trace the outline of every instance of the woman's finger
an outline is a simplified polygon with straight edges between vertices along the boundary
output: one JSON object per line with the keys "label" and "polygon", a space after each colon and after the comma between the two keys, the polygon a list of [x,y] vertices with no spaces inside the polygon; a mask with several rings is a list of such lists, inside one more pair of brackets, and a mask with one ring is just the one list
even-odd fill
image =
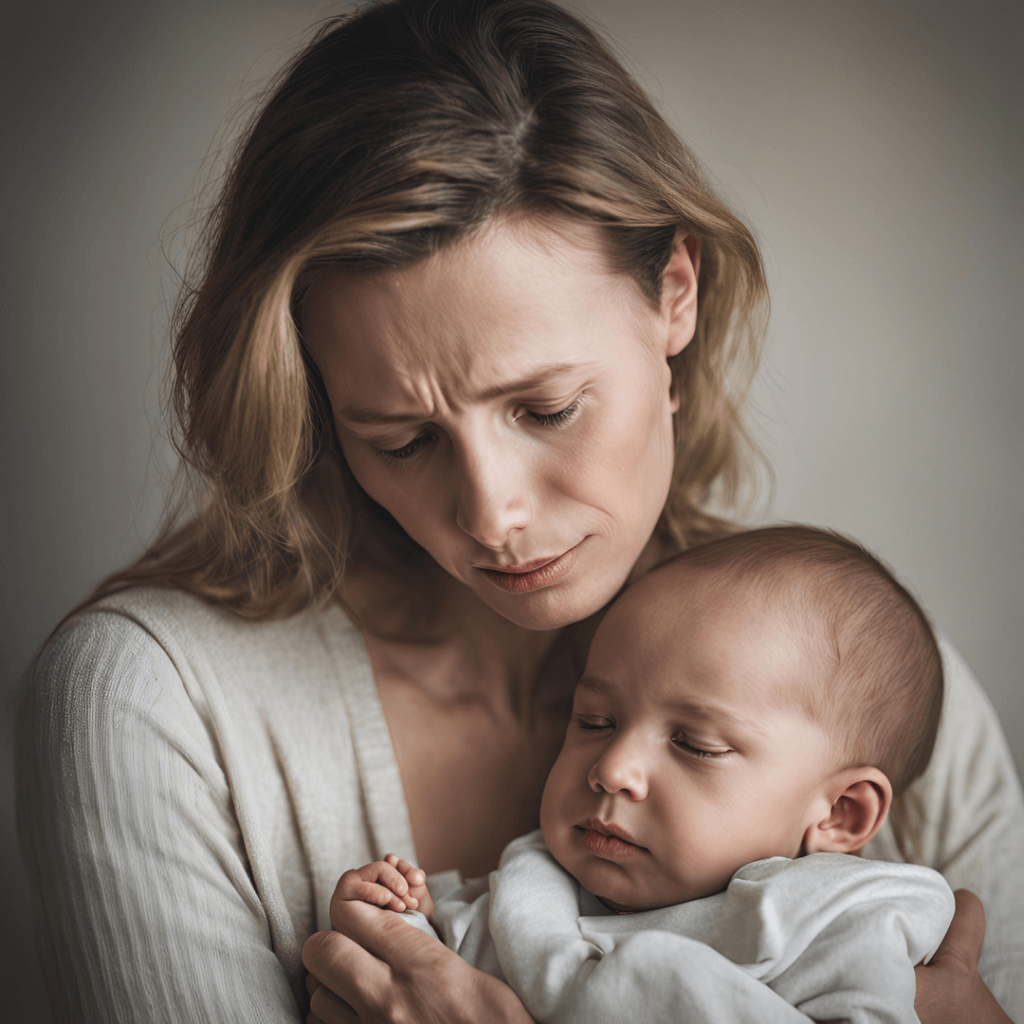
{"label": "woman's finger", "polygon": [[324,985],[320,985],[312,996],[310,1004],[311,1014],[322,1024],[359,1024],[359,1017],[349,1005]]}
{"label": "woman's finger", "polygon": [[335,900],[331,906],[331,919],[335,929],[352,940],[363,951],[399,972],[446,948],[441,943],[404,921],[400,915],[385,912],[364,903]]}
{"label": "woman's finger", "polygon": [[[331,907],[332,919],[337,929],[332,935],[340,935],[358,951],[359,958],[352,957],[336,965],[330,978],[316,969],[317,976],[356,1009],[364,1021],[391,1019],[384,1011],[399,999],[418,1004],[426,992],[433,992],[445,977],[451,978],[452,963],[447,964],[449,971],[445,973],[445,958],[453,958],[458,967],[466,967],[465,962],[439,941],[407,923],[401,916],[362,903],[335,901]],[[447,1020],[449,1016],[432,1017],[431,1020]],[[467,979],[456,973],[456,977],[463,982]]]}
{"label": "woman's finger", "polygon": [[985,934],[985,916],[981,902],[975,894],[965,889],[954,892],[955,913],[946,935],[935,954],[927,965],[915,967],[917,983],[915,1010],[922,1024],[962,1024],[965,1020],[977,1024],[1013,1024],[978,974],[977,966]]}
{"label": "woman's finger", "polygon": [[[307,940],[302,949],[302,960],[307,969],[320,983],[311,1000],[311,1006],[322,989],[326,989],[353,1009],[357,1019],[372,1002],[375,1006],[380,993],[386,991],[390,976],[388,967],[350,938],[337,931],[317,932]],[[391,917],[409,931],[417,931],[393,915],[362,903],[349,903],[353,907],[359,907],[371,914]]]}
{"label": "woman's finger", "polygon": [[986,924],[983,906],[979,898],[969,890],[961,889],[954,893],[955,913],[946,935],[932,959],[929,965],[955,965],[972,972],[976,971],[985,935]]}

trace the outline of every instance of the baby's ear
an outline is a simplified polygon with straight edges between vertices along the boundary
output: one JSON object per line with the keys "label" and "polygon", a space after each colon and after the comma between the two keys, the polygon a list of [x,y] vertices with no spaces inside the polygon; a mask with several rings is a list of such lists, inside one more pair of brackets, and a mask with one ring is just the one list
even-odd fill
{"label": "baby's ear", "polygon": [[827,852],[855,853],[875,835],[886,819],[892,800],[892,786],[884,773],[873,766],[841,770],[826,785],[832,808],[827,816],[808,827],[804,836],[803,849],[804,853]]}

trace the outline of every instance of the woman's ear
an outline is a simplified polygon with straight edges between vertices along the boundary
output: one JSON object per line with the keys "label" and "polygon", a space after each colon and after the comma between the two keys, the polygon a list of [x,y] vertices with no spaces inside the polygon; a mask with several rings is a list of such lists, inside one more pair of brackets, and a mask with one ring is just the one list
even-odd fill
{"label": "woman's ear", "polygon": [[875,835],[886,819],[892,802],[892,787],[886,775],[876,768],[862,767],[843,770],[832,777],[828,784],[831,806],[829,814],[807,828],[803,843],[803,853],[828,852],[853,853],[861,849]]}
{"label": "woman's ear", "polygon": [[680,229],[676,235],[672,253],[662,275],[661,305],[661,315],[666,328],[666,357],[675,355],[682,351],[694,336],[697,316],[697,299],[701,249],[700,240],[696,235],[684,233]]}

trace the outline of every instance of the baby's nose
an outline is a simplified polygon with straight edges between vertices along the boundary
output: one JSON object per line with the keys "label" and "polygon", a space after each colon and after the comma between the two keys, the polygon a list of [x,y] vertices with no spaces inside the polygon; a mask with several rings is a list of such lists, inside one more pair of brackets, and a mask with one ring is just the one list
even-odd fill
{"label": "baby's nose", "polygon": [[648,792],[648,781],[646,767],[641,756],[637,756],[637,752],[629,750],[631,744],[621,741],[612,741],[592,766],[588,775],[588,783],[594,792],[617,793],[628,797],[632,800],[645,800]]}

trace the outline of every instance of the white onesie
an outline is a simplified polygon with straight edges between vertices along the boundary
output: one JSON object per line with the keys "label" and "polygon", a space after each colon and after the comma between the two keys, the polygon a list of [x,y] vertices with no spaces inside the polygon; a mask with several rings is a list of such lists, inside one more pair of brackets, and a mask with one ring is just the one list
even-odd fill
{"label": "white onesie", "polygon": [[[954,914],[953,894],[942,876],[929,868],[867,860],[844,854],[815,854],[795,859],[774,857],[741,867],[723,893],[686,903],[622,916],[609,910],[553,860],[539,831],[515,840],[504,851],[498,870],[437,899],[434,925],[446,944],[479,969],[507,981],[539,1023],[608,1024],[683,1021],[783,1024],[813,1021],[914,1022],[915,964],[934,953]],[[406,913],[409,921],[434,935],[423,915]]]}

